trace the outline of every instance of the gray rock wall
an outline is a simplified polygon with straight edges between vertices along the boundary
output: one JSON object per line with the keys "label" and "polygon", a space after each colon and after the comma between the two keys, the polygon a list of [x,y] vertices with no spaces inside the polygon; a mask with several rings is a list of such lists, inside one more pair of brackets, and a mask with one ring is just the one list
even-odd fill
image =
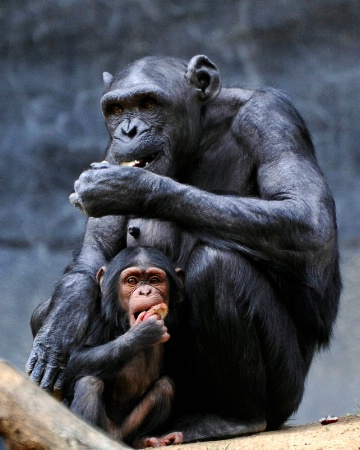
{"label": "gray rock wall", "polygon": [[101,0],[61,0],[41,1],[2,0],[0,7],[0,206],[0,283],[1,301],[0,354],[22,369],[31,346],[29,318],[34,307],[49,295],[84,227],[85,218],[68,203],[74,180],[91,162],[101,160],[107,143],[107,136],[99,108],[103,70],[115,72],[131,61],[148,54],[161,54],[188,58],[198,53],[205,53],[220,67],[225,84],[251,86],[269,85],[288,92],[307,122],[312,133],[321,167],[327,176],[337,203],[340,240],[343,251],[343,266],[345,285],[342,310],[332,352],[323,356],[315,366],[309,380],[308,391],[298,415],[300,421],[312,419],[319,415],[353,412],[360,400],[360,383],[355,375],[360,369],[360,360],[356,345],[359,340],[358,271],[353,268],[360,268],[360,105],[360,2],[356,0],[271,0],[174,1],[144,0],[105,1]]}

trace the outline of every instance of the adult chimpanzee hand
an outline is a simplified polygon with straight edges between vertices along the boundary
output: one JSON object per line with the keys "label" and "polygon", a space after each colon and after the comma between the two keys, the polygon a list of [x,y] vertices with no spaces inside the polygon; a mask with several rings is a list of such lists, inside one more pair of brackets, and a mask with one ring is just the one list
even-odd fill
{"label": "adult chimpanzee hand", "polygon": [[[59,310],[59,308],[54,308],[42,325],[35,336],[32,350],[26,365],[26,370],[29,375],[30,380],[40,384],[43,389],[49,391],[61,389],[64,379],[64,373],[67,361],[71,348],[80,341],[88,325],[89,317],[93,312],[88,303],[84,302],[83,307],[80,301],[75,309],[72,302],[68,301],[63,303],[64,310]],[[76,316],[76,321],[63,320],[64,317],[71,317]],[[62,327],[55,326],[62,319]]]}
{"label": "adult chimpanzee hand", "polygon": [[144,211],[144,207],[148,194],[157,191],[162,178],[157,175],[138,168],[124,167],[117,165],[113,165],[102,163],[93,163],[91,169],[82,173],[74,186],[75,192],[70,195],[70,202],[84,213],[92,217],[100,217],[105,215],[118,214],[121,210],[121,214],[139,214]]}
{"label": "adult chimpanzee hand", "polygon": [[[56,339],[60,337],[55,336],[51,339],[44,338],[46,334],[46,329],[44,329],[35,337],[32,350],[26,365],[26,371],[28,374],[30,380],[40,384],[43,389],[49,391],[61,389],[65,365],[65,356],[62,351],[58,351]],[[46,345],[42,344],[45,340]]]}

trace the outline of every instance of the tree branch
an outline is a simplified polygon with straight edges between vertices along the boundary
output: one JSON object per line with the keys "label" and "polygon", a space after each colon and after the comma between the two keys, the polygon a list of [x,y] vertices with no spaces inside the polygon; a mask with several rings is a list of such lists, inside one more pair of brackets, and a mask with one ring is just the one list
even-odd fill
{"label": "tree branch", "polygon": [[27,380],[25,376],[5,361],[0,359],[0,435],[5,441],[6,445],[9,450],[29,449],[36,450],[67,449],[121,450],[130,448],[124,444],[117,443],[108,437],[101,431],[94,428],[87,424],[68,409],[36,385]]}

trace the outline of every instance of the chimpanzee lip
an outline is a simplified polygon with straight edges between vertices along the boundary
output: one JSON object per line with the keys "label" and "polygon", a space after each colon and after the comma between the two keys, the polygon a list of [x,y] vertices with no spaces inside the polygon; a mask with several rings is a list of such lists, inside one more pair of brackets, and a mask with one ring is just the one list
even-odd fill
{"label": "chimpanzee lip", "polygon": [[156,153],[152,153],[154,154],[147,155],[131,161],[125,161],[120,163],[120,165],[141,168],[145,168],[151,164],[155,159],[157,155]]}
{"label": "chimpanzee lip", "polygon": [[132,314],[135,320],[136,321],[138,317],[141,313],[150,311],[153,307],[159,305],[163,303],[163,300],[159,299],[156,303],[151,303],[153,304],[148,305],[144,308],[142,308],[136,311],[133,311]]}
{"label": "chimpanzee lip", "polygon": [[146,309],[140,310],[133,313],[135,320],[137,319],[139,315],[143,312],[148,312],[153,306],[157,306],[156,305],[152,305],[152,306]]}

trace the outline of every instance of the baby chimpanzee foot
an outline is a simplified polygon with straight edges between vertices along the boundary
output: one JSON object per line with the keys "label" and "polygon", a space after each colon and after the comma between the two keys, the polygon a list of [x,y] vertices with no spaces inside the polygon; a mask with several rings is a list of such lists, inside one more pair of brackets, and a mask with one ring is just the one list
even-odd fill
{"label": "baby chimpanzee foot", "polygon": [[154,448],[171,445],[180,444],[183,442],[183,434],[180,432],[175,432],[167,434],[161,437],[152,437],[144,438],[139,440],[135,443],[136,447],[134,448],[145,448],[149,447]]}

